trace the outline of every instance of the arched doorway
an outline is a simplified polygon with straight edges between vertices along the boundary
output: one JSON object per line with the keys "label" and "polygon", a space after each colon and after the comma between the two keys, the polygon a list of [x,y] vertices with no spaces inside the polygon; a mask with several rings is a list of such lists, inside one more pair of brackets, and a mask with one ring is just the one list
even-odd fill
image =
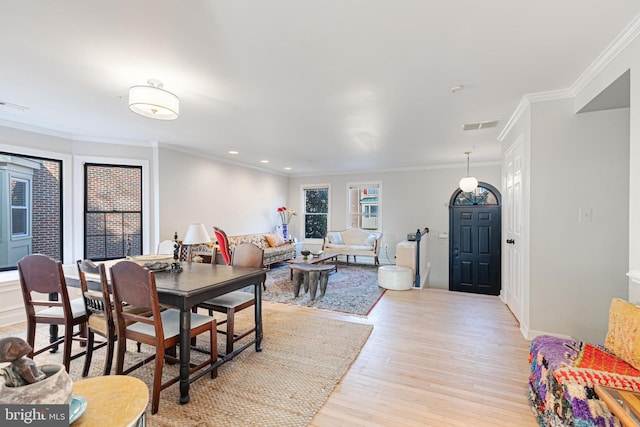
{"label": "arched doorway", "polygon": [[452,195],[449,206],[450,217],[449,226],[449,290],[494,295],[499,295],[501,288],[501,196],[497,189],[486,183],[480,182],[474,192],[464,192],[458,188]]}

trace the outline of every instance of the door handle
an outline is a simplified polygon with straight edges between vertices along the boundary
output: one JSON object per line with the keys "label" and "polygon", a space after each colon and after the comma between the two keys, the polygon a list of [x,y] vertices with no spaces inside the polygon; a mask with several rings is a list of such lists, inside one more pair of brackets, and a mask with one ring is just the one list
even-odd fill
{"label": "door handle", "polygon": [[508,244],[515,244],[515,240],[513,239],[507,239],[506,242]]}

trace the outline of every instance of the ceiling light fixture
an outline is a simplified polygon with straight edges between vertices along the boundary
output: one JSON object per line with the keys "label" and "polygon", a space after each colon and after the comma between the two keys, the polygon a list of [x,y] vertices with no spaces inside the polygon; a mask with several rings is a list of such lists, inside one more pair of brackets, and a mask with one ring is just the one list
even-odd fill
{"label": "ceiling light fixture", "polygon": [[467,155],[467,177],[461,179],[459,183],[459,188],[464,192],[470,192],[475,190],[478,186],[478,182],[476,178],[469,175],[469,156],[471,152],[468,151],[464,153]]}
{"label": "ceiling light fixture", "polygon": [[129,108],[134,112],[143,116],[155,119],[164,120],[173,120],[177,118],[179,114],[179,100],[177,96],[170,92],[164,89],[161,81],[154,79],[150,79],[147,86],[132,86],[129,91]]}

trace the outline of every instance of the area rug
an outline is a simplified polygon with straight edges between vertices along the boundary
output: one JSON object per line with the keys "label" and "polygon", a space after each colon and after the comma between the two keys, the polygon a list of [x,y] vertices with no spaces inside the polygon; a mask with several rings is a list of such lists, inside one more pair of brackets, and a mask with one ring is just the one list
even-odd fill
{"label": "area rug", "polygon": [[[148,404],[146,420],[148,426],[284,426],[307,426],[355,359],[373,329],[372,325],[321,318],[310,313],[287,313],[269,310],[266,306],[263,313],[264,327],[263,352],[256,353],[253,346],[219,368],[218,378],[212,380],[208,375],[192,383],[190,390],[191,401],[185,405],[178,404],[179,386],[175,384],[161,392],[158,414],[152,415]],[[130,374],[144,381],[151,391],[153,368],[152,362]],[[99,349],[94,355],[89,376],[101,376],[104,360],[104,349]],[[142,354],[135,353],[135,343],[129,342],[125,361],[133,361],[146,355],[151,349],[143,345]],[[61,353],[45,353],[34,358],[38,366],[47,362],[61,362]],[[71,376],[74,381],[80,380],[84,357],[71,361]],[[48,326],[38,326],[37,342],[48,342]],[[238,328],[244,328],[252,317],[237,314]],[[165,365],[165,376],[177,375],[178,365]],[[198,338],[198,345],[206,346],[209,342],[204,338]],[[26,339],[26,330],[11,334]],[[223,351],[224,341],[219,334],[219,349]],[[192,351],[192,360],[203,356]],[[79,349],[74,342],[74,351]]]}
{"label": "area rug", "polygon": [[317,308],[360,315],[367,315],[384,293],[385,289],[378,286],[377,278],[378,266],[368,265],[338,264],[338,271],[330,273],[325,296],[319,297],[320,291],[319,288],[315,300],[311,300],[309,295],[302,288],[298,297],[294,297],[292,281],[290,275],[290,269],[288,264],[284,263],[273,267],[267,274],[266,289],[263,293],[263,300]]}

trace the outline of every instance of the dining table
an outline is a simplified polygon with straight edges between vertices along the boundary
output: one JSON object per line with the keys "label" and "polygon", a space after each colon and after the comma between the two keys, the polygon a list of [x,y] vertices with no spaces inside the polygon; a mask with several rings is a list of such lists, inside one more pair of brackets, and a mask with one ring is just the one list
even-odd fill
{"label": "dining table", "polygon": [[[190,384],[231,359],[249,347],[255,345],[255,352],[261,352],[263,335],[262,320],[262,282],[266,269],[262,268],[242,267],[227,265],[209,264],[190,262],[181,262],[181,269],[170,269],[154,272],[157,290],[160,303],[173,306],[180,310],[180,332],[179,343],[180,377],[179,382],[180,396],[179,400],[181,404],[188,403],[190,399],[189,392]],[[254,338],[227,355],[220,355],[214,365],[200,371],[190,377],[191,340],[190,336],[191,322],[191,312],[197,305],[209,299],[252,286],[253,286],[255,302],[254,307],[255,331]],[[74,270],[69,267],[65,268],[65,278],[73,280],[79,278],[74,264]],[[109,267],[122,260],[115,260],[103,261],[109,275]]]}

